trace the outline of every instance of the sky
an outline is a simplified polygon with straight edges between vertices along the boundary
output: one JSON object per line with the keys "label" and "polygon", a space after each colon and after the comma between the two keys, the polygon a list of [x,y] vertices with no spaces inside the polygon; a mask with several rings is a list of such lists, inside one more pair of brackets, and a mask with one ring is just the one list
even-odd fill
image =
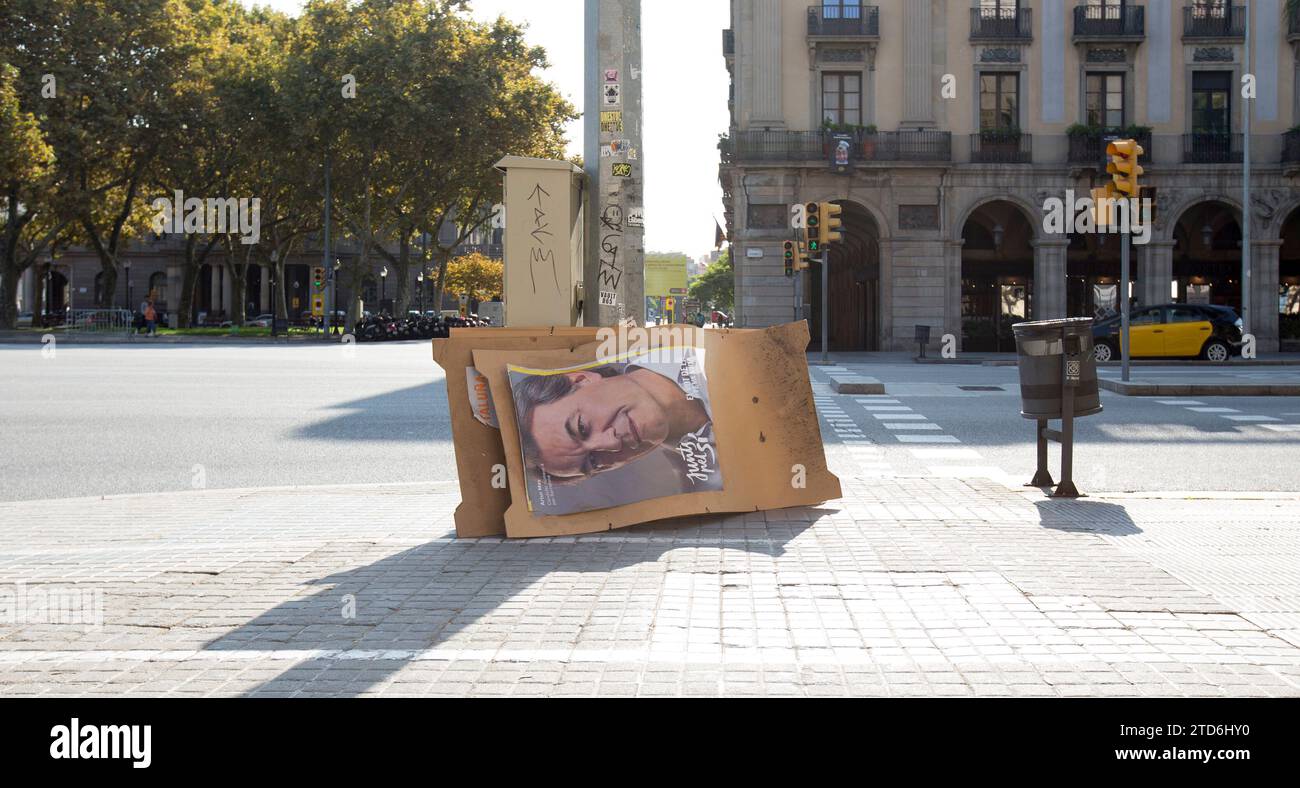
{"label": "sky", "polygon": [[[718,163],[717,138],[728,129],[728,76],[721,53],[721,30],[729,26],[728,0],[647,0],[642,3],[644,136],[640,160],[645,164],[646,250],[659,252],[678,251],[696,257],[713,249],[716,220],[722,219],[721,191],[717,177]],[[528,25],[528,41],[546,49],[551,66],[543,73],[581,112],[584,101],[584,43],[583,0],[470,0],[473,16],[489,21],[500,15]],[[247,5],[269,6],[296,15],[303,4],[300,0],[241,0]],[[568,127],[569,153],[583,154],[583,123],[581,119]]]}

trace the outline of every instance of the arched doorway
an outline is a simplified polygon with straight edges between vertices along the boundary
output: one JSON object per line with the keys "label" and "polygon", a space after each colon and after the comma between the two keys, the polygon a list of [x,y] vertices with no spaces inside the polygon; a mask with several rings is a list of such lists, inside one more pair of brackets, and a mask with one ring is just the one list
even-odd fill
{"label": "arched doorway", "polygon": [[1180,303],[1196,303],[1229,306],[1241,312],[1241,285],[1242,235],[1236,209],[1224,202],[1210,201],[1194,205],[1183,212],[1174,229],[1175,248],[1173,258],[1174,300]]}
{"label": "arched doorway", "polygon": [[47,314],[56,315],[62,315],[69,302],[69,280],[65,274],[56,269],[51,268],[48,275],[46,285],[48,289],[45,296],[45,310]]}
{"label": "arched doorway", "polygon": [[980,205],[967,219],[962,232],[962,349],[968,352],[1010,352],[1016,349],[1011,325],[1029,319],[1032,313],[1034,255],[1032,244],[1034,236],[1030,221],[1019,207],[1009,201],[999,200]]}
{"label": "arched doorway", "polygon": [[[842,207],[842,243],[831,246],[829,252],[828,311],[829,349],[837,352],[872,351],[879,350],[880,302],[880,235],[878,225],[868,209],[855,202],[838,200],[834,203]],[[807,281],[811,289],[808,299],[812,306],[811,329],[814,346],[819,347],[821,340],[821,287],[822,265],[812,263]]]}
{"label": "arched doorway", "polygon": [[[1120,312],[1121,252],[1122,235],[1109,233],[1072,234],[1067,249],[1067,317],[1091,317],[1099,321]],[[1138,269],[1140,247],[1132,243],[1130,238],[1130,295],[1137,290],[1134,283],[1141,275]]]}
{"label": "arched doorway", "polygon": [[1300,207],[1288,216],[1281,229],[1280,239],[1282,243],[1279,253],[1279,340],[1289,345],[1300,345]]}

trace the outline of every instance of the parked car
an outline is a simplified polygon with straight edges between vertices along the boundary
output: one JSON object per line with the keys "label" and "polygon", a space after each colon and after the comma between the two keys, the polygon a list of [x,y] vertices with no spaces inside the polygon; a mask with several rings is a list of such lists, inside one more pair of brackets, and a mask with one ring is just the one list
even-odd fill
{"label": "parked car", "polygon": [[245,327],[256,327],[267,328],[271,327],[275,315],[269,314],[263,314],[247,320],[243,323]]}
{"label": "parked car", "polygon": [[[1130,314],[1130,353],[1133,358],[1199,358],[1224,363],[1241,352],[1243,322],[1231,307],[1194,304],[1167,304],[1137,309]],[[1110,361],[1120,357],[1121,318],[1117,314],[1094,325],[1094,355],[1097,361]]]}

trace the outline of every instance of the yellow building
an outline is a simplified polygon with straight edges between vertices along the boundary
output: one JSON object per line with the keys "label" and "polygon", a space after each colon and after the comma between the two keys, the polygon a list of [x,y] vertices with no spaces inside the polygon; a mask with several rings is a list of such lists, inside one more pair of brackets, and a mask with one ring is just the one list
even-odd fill
{"label": "yellow building", "polygon": [[[909,349],[916,324],[930,325],[935,339],[953,333],[966,351],[1013,350],[1009,325],[1021,319],[1104,314],[1119,307],[1120,236],[1063,232],[1044,226],[1050,201],[1084,196],[1107,180],[1103,160],[1107,135],[1135,136],[1146,149],[1144,185],[1154,188],[1154,222],[1148,244],[1133,246],[1134,301],[1149,305],[1187,301],[1241,306],[1244,121],[1243,77],[1253,76],[1249,325],[1261,351],[1274,350],[1300,319],[1300,140],[1296,76],[1300,21],[1286,17],[1284,0],[1252,0],[1249,52],[1246,3],[1208,0],[884,0],[869,5],[851,0],[731,0],[732,27],[723,32],[723,52],[732,77],[732,129],[721,145],[721,173],[736,267],[738,324],[759,327],[806,315],[820,331],[820,265],[804,274],[802,312],[782,267],[781,243],[790,237],[790,205],[829,199],[843,204],[846,240],[829,262],[831,347],[842,350]],[[853,160],[836,172],[830,151],[847,138]]]}

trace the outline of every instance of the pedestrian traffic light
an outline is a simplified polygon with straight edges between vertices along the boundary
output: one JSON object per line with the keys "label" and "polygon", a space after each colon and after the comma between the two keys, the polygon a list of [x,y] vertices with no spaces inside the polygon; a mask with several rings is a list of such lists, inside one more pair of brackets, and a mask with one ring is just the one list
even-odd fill
{"label": "pedestrian traffic light", "polygon": [[810,254],[816,254],[821,251],[822,245],[821,203],[811,202],[805,206],[805,225],[807,233],[808,250]]}
{"label": "pedestrian traffic light", "polygon": [[797,255],[797,247],[795,242],[787,240],[783,245],[784,270],[786,278],[792,278],[794,274]]}
{"label": "pedestrian traffic light", "polygon": [[318,266],[313,269],[313,287],[318,290],[323,289],[325,281],[325,268]]}
{"label": "pedestrian traffic light", "polygon": [[1107,155],[1111,158],[1106,171],[1112,175],[1115,190],[1124,198],[1138,199],[1141,195],[1141,188],[1138,178],[1145,173],[1140,164],[1140,157],[1146,152],[1134,139],[1112,141],[1107,147]]}
{"label": "pedestrian traffic light", "polygon": [[822,204],[822,211],[821,240],[823,245],[840,242],[843,236],[838,230],[843,226],[840,217],[843,211],[842,207],[833,203],[828,202]]}

